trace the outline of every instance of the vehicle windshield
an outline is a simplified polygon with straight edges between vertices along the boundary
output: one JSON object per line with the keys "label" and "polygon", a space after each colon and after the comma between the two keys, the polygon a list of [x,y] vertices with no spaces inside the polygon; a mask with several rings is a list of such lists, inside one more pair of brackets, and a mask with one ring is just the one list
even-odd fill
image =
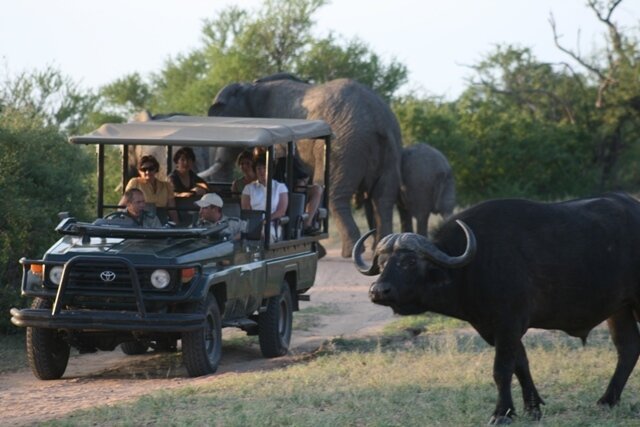
{"label": "vehicle windshield", "polygon": [[222,231],[227,228],[227,224],[218,224],[212,227],[200,228],[173,228],[169,227],[155,228],[129,227],[116,224],[110,224],[107,222],[98,220],[94,223],[78,222],[73,218],[67,218],[60,223],[56,229],[60,233],[68,235],[95,237],[148,238],[165,238],[169,237],[178,238],[211,238],[218,235]]}

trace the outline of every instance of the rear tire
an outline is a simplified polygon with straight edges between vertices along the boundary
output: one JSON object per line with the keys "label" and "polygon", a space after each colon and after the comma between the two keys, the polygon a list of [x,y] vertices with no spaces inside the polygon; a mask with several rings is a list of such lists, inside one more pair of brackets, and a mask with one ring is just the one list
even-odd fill
{"label": "rear tire", "polygon": [[129,355],[138,355],[145,354],[148,348],[148,344],[138,341],[130,341],[121,343],[121,349],[124,354]]}
{"label": "rear tire", "polygon": [[[41,380],[51,380],[61,378],[65,371],[68,363],[70,348],[69,344],[63,339],[61,332],[54,329],[31,327],[27,327],[26,334],[26,348],[29,365],[34,375]],[[31,306],[34,309],[50,309],[52,305],[50,301],[39,298],[35,298]]]}
{"label": "rear tire", "polygon": [[182,350],[184,363],[189,375],[194,377],[212,374],[216,371],[221,358],[222,342],[222,336],[221,317],[218,305],[214,295],[210,293],[205,302],[200,304],[200,308],[206,315],[205,328],[194,331],[182,333]]}
{"label": "rear tire", "polygon": [[260,348],[264,357],[269,358],[278,357],[287,354],[289,348],[292,332],[292,324],[293,310],[291,293],[288,282],[285,280],[282,285],[280,294],[268,299],[266,311],[259,314],[258,321],[258,332]]}

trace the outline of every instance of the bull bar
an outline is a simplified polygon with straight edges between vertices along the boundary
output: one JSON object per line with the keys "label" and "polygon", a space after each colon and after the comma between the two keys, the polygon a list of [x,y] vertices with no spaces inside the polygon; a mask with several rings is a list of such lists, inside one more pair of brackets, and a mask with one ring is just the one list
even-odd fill
{"label": "bull bar", "polygon": [[[67,289],[70,271],[74,264],[101,260],[97,257],[81,255],[72,258],[64,265],[60,283],[52,309],[36,309],[30,308],[22,309],[12,308],[10,312],[12,316],[11,321],[14,325],[22,327],[33,327],[57,329],[92,330],[131,330],[155,332],[181,332],[197,330],[204,327],[206,317],[204,313],[148,313],[145,308],[144,297],[137,272],[132,262],[125,258],[119,257],[110,258],[109,262],[118,262],[124,264],[129,271],[133,293],[136,300],[137,311],[81,310],[62,310],[62,302]],[[22,259],[23,266],[30,263],[26,260]]]}

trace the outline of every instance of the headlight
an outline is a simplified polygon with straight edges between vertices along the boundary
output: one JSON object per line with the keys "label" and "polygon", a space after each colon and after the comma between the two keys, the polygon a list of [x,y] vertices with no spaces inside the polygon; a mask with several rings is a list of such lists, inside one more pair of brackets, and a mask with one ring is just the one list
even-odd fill
{"label": "headlight", "polygon": [[168,271],[163,269],[159,269],[154,271],[151,275],[151,284],[157,289],[164,289],[170,285],[170,275]]}
{"label": "headlight", "polygon": [[60,284],[63,271],[63,267],[61,266],[54,266],[49,272],[49,277],[50,281],[56,285]]}

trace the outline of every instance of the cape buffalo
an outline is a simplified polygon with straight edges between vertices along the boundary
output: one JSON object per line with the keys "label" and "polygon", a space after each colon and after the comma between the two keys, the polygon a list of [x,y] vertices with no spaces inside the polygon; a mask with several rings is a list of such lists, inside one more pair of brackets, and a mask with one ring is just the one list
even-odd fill
{"label": "cape buffalo", "polygon": [[380,275],[368,291],[372,302],[390,307],[398,314],[414,314],[431,311],[468,321],[489,344],[495,347],[494,378],[498,392],[497,404],[489,423],[507,423],[515,413],[510,386],[514,372],[522,389],[525,413],[537,420],[541,417],[540,405],[544,403],[535,387],[521,338],[529,328],[557,329],[584,340],[595,326],[606,320],[617,351],[617,365],[609,385],[597,403],[612,406],[616,404],[640,354],[640,335],[636,322],[640,313],[640,203],[628,195],[616,193],[602,196],[549,204],[513,199],[487,201],[456,215],[443,224],[431,240],[419,235],[408,233],[388,235],[376,247],[372,264],[368,265],[359,254],[366,235],[359,240],[354,249],[354,262],[363,275]]}

